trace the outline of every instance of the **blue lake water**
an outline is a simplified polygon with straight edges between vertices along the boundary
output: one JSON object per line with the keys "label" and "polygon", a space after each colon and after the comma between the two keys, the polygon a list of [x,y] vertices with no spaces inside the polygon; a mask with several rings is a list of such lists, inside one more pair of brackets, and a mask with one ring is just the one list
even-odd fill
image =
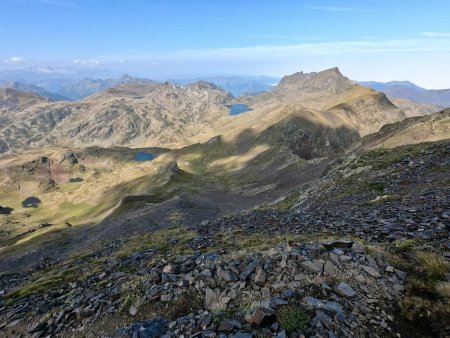
{"label": "blue lake water", "polygon": [[137,161],[149,161],[154,159],[156,157],[152,154],[147,152],[140,151],[135,154],[134,159]]}
{"label": "blue lake water", "polygon": [[229,106],[228,105],[229,111],[229,115],[238,115],[246,112],[252,110],[247,105],[243,104],[234,104]]}

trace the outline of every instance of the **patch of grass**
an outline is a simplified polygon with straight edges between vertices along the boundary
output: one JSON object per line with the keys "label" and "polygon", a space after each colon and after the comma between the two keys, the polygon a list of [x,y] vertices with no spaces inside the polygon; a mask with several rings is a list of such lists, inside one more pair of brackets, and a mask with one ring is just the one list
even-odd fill
{"label": "patch of grass", "polygon": [[446,299],[450,307],[450,282],[441,282],[436,285],[436,289],[439,295],[444,298]]}
{"label": "patch of grass", "polygon": [[391,254],[386,254],[385,258],[388,263],[392,266],[398,269],[403,271],[407,271],[411,270],[414,265],[411,261],[405,258],[400,254],[393,253]]}
{"label": "patch of grass", "polygon": [[361,174],[359,175],[352,175],[351,177],[345,178],[340,177],[336,179],[335,185],[338,187],[342,187],[342,192],[344,196],[349,195],[353,195],[365,193],[370,192],[375,192],[379,193],[384,192],[386,188],[386,183],[379,181],[368,181],[366,177]]}
{"label": "patch of grass", "polygon": [[394,249],[396,252],[403,253],[411,251],[420,244],[420,241],[416,239],[409,239],[405,240],[396,240],[393,244]]}
{"label": "patch of grass", "polygon": [[137,306],[138,300],[139,300],[141,296],[142,295],[136,292],[130,292],[126,294],[123,301],[121,305],[120,304],[119,312],[124,313],[126,313],[132,305],[133,306]]}
{"label": "patch of grass", "polygon": [[385,184],[382,182],[371,182],[367,184],[367,189],[371,191],[376,191],[380,192],[384,191],[385,187]]}
{"label": "patch of grass", "polygon": [[243,230],[234,230],[232,231],[216,233],[215,245],[209,248],[210,251],[224,250],[237,257],[250,252],[265,251],[270,249],[282,243],[287,243],[291,244],[299,242],[309,242],[323,240],[328,240],[334,237],[327,233],[317,233],[297,234],[293,233],[280,235],[260,232],[253,233],[249,233]]}
{"label": "patch of grass", "polygon": [[436,298],[435,291],[435,283],[429,280],[422,278],[417,277],[419,276],[413,276],[408,279],[407,288],[408,294],[413,295],[419,296],[426,297]]}
{"label": "patch of grass", "polygon": [[309,322],[308,317],[304,309],[297,305],[286,305],[279,308],[276,313],[276,318],[278,323],[290,333],[293,332],[300,331],[304,330],[307,326]]}
{"label": "patch of grass", "polygon": [[136,276],[138,277],[133,277],[124,283],[122,284],[122,288],[123,300],[119,309],[120,312],[127,312],[131,306],[135,306],[138,309],[141,304],[141,300],[145,290],[144,289],[145,278],[141,276]]}
{"label": "patch of grass", "polygon": [[173,226],[173,227],[161,229],[151,234],[137,236],[130,239],[123,245],[115,255],[119,257],[127,257],[136,252],[142,252],[151,249],[156,249],[161,254],[169,252],[173,255],[180,255],[192,252],[192,249],[189,248],[187,243],[195,237],[195,232],[183,227]]}
{"label": "patch of grass", "polygon": [[44,293],[50,289],[60,285],[75,281],[80,279],[80,272],[78,268],[69,268],[67,269],[58,271],[59,269],[48,270],[44,273],[40,274],[37,278],[30,280],[21,287],[13,291],[7,295],[7,299],[12,302],[18,299],[37,294],[41,294]]}
{"label": "patch of grass", "polygon": [[371,150],[363,152],[358,160],[358,165],[363,166],[372,165],[374,170],[382,170],[386,169],[399,162],[409,157],[413,157],[418,155],[422,150],[426,149],[432,145],[430,144],[417,144],[415,145],[408,145],[397,147],[393,149],[388,149],[384,148]]}
{"label": "patch of grass", "polygon": [[267,205],[261,208],[264,210],[270,210],[274,209],[280,211],[288,211],[298,202],[300,195],[301,197],[301,192],[296,190],[291,192],[282,199],[282,200],[270,205]]}
{"label": "patch of grass", "polygon": [[65,193],[72,192],[78,189],[82,186],[83,182],[79,181],[81,182],[68,182],[59,184],[58,187],[59,192]]}
{"label": "patch of grass", "polygon": [[[437,336],[439,332],[443,332],[450,323],[450,283],[443,281],[446,275],[449,271],[449,265],[440,255],[430,252],[414,252],[408,251],[415,268],[415,270],[407,280],[406,287],[406,297],[401,301],[402,316],[408,320],[418,322],[422,325],[432,327]],[[413,245],[410,250],[415,250]]]}
{"label": "patch of grass", "polygon": [[430,252],[418,252],[416,255],[416,259],[420,266],[427,279],[428,279],[432,282],[436,282],[440,281],[444,279],[446,274],[449,270],[449,264],[445,261],[443,257],[437,254]]}
{"label": "patch of grass", "polygon": [[400,196],[388,195],[382,195],[384,196],[379,196],[376,198],[372,200],[363,203],[360,205],[367,206],[372,206],[390,202],[396,202],[401,201],[402,198]]}
{"label": "patch of grass", "polygon": [[412,321],[424,321],[428,322],[434,326],[440,326],[444,327],[450,324],[450,308],[449,304],[444,303],[440,301],[432,301],[421,297],[411,296],[406,296],[401,302],[402,314],[407,320]]}
{"label": "patch of grass", "polygon": [[65,202],[61,204],[60,204],[59,208],[60,212],[66,215],[68,215],[67,219],[71,221],[76,223],[86,218],[90,215],[91,215],[97,210],[97,206],[90,205],[85,203],[76,204],[72,203]]}

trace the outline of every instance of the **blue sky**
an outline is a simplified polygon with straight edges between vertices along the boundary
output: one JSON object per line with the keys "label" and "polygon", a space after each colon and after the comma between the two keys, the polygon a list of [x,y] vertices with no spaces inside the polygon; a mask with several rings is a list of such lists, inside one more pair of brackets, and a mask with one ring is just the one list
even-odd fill
{"label": "blue sky", "polygon": [[119,0],[0,0],[0,69],[24,68],[42,66],[99,69],[105,69],[153,78],[180,76],[224,74],[284,75],[299,71],[316,71],[337,65],[345,75],[357,80],[410,80],[428,88],[450,88],[450,0],[412,0],[404,1],[382,0],[330,0],[326,1],[300,0],[296,1],[278,0]]}

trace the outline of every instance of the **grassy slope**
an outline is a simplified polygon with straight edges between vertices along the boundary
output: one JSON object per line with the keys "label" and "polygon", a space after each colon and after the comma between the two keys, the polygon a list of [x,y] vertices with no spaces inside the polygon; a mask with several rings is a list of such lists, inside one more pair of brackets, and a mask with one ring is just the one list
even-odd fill
{"label": "grassy slope", "polygon": [[450,111],[448,108],[447,110],[422,117],[414,117],[400,122],[385,126],[376,134],[370,135],[363,140],[363,148],[367,149],[382,148],[392,148],[403,145],[416,144],[423,142],[433,142],[448,139],[450,138]]}

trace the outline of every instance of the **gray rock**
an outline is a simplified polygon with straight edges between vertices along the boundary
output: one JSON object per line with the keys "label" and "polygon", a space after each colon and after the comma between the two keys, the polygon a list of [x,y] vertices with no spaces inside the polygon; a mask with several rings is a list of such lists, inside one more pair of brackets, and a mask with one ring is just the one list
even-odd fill
{"label": "gray rock", "polygon": [[335,255],[340,256],[344,254],[344,253],[345,252],[340,249],[335,248],[337,249],[333,249],[333,251],[332,251]]}
{"label": "gray rock", "polygon": [[247,279],[250,275],[256,268],[259,265],[260,261],[260,260],[255,259],[257,260],[254,260],[246,266],[239,276],[239,279],[243,281]]}
{"label": "gray rock", "polygon": [[220,322],[218,329],[219,331],[228,332],[233,331],[233,330],[235,327],[236,322],[235,320],[225,319]]}
{"label": "gray rock", "polygon": [[223,280],[227,282],[234,281],[238,280],[237,279],[236,274],[233,272],[229,270],[225,270],[221,269],[218,272],[218,276]]}
{"label": "gray rock", "polygon": [[295,292],[290,289],[283,289],[283,293],[282,291],[283,297],[287,298],[291,298],[294,297],[295,293]]}
{"label": "gray rock", "polygon": [[321,273],[323,268],[323,264],[321,262],[315,261],[303,261],[305,262],[301,262],[301,266],[308,271],[309,271],[316,274]]}
{"label": "gray rock", "polygon": [[219,299],[219,298],[217,294],[212,289],[208,288],[205,291],[205,308],[209,310],[212,310],[217,303],[218,305]]}
{"label": "gray rock", "polygon": [[287,337],[286,332],[287,331],[283,330],[279,332],[276,336],[276,338],[285,338]]}
{"label": "gray rock", "polygon": [[14,320],[7,324],[5,327],[8,328],[14,327],[21,323],[21,322],[25,320],[25,318],[21,318]]}
{"label": "gray rock", "polygon": [[167,331],[167,327],[168,321],[158,317],[141,323],[140,322],[136,322],[131,325],[131,329],[132,337],[153,338],[157,338],[163,336]]}
{"label": "gray rock", "polygon": [[168,302],[172,299],[173,295],[171,294],[164,294],[163,296],[162,294],[160,298],[162,302]]}
{"label": "gray rock", "polygon": [[277,307],[278,306],[287,305],[288,303],[288,302],[279,297],[273,297],[271,301],[273,305]]}
{"label": "gray rock", "polygon": [[346,263],[346,262],[350,262],[352,259],[352,257],[347,255],[341,255],[339,258],[341,262]]}
{"label": "gray rock", "polygon": [[137,308],[133,306],[130,306],[129,310],[129,314],[132,316],[135,316],[137,313]]}
{"label": "gray rock", "polygon": [[363,265],[362,268],[363,270],[371,276],[377,278],[381,277],[380,273],[378,271],[371,267]]}
{"label": "gray rock", "polygon": [[404,280],[406,277],[407,273],[397,269],[395,269],[395,272],[398,277],[401,281],[405,281]]}
{"label": "gray rock", "polygon": [[357,296],[357,294],[354,289],[344,282],[340,282],[342,283],[339,283],[336,289],[336,292],[340,295],[344,297],[351,298],[353,298]]}
{"label": "gray rock", "polygon": [[229,338],[252,338],[253,336],[253,335],[249,333],[239,332],[233,335],[230,335]]}
{"label": "gray rock", "polygon": [[308,296],[303,298],[304,302],[308,305],[313,307],[314,308],[318,309],[322,309],[339,314],[344,314],[343,307],[338,303],[324,300],[320,300],[313,297]]}
{"label": "gray rock", "polygon": [[256,284],[260,285],[264,285],[264,284],[266,280],[267,275],[262,269],[256,273],[255,278],[254,280]]}

